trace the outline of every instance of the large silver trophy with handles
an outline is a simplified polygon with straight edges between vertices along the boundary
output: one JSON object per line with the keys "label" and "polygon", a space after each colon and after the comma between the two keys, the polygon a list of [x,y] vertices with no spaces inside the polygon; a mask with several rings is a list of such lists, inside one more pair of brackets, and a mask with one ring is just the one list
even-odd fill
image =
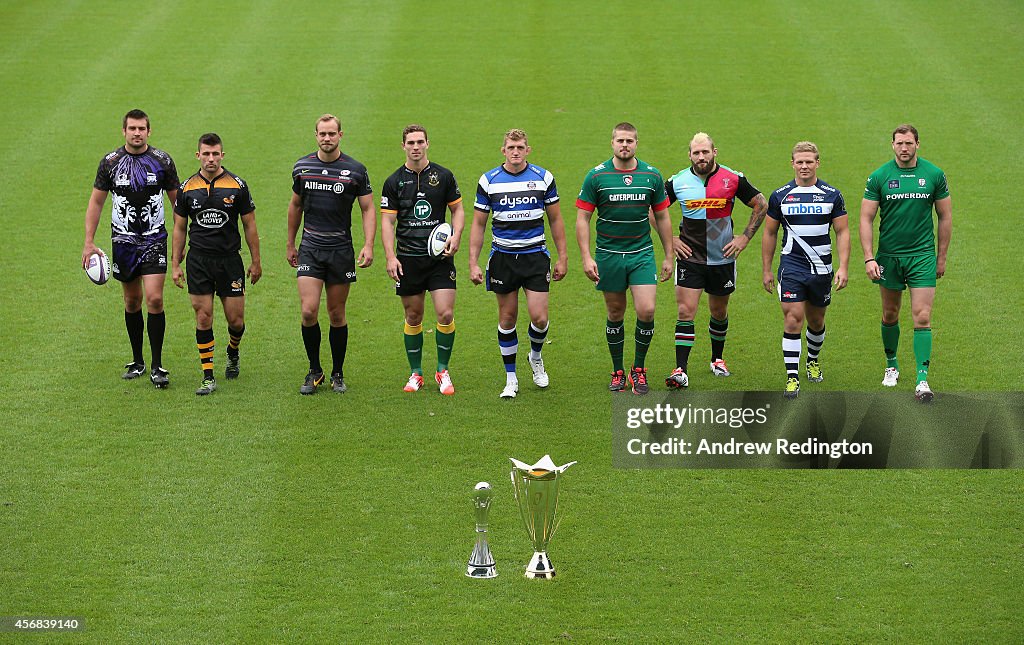
{"label": "large silver trophy with handles", "polygon": [[557,516],[559,477],[576,461],[560,466],[556,466],[549,455],[546,455],[533,466],[510,457],[514,467],[510,472],[515,495],[524,525],[534,548],[534,554],[527,567],[525,574],[527,578],[538,579],[548,579],[555,577],[555,571],[547,552],[548,544],[557,527]]}
{"label": "large silver trophy with handles", "polygon": [[488,513],[493,494],[490,484],[486,482],[480,482],[474,488],[473,497],[476,531],[476,542],[468,563],[466,575],[473,578],[493,578],[498,576],[494,559],[490,551],[487,539]]}

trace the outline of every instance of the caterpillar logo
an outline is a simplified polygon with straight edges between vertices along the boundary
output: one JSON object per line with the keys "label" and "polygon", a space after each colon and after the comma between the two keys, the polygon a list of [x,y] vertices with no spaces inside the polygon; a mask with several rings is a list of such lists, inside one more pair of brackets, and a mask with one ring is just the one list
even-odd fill
{"label": "caterpillar logo", "polygon": [[697,199],[685,200],[685,205],[688,210],[707,209],[714,209],[723,208],[727,205],[728,200],[724,198],[705,198],[703,199]]}
{"label": "caterpillar logo", "polygon": [[639,201],[637,202],[647,201],[647,195],[639,193],[615,193],[608,196],[608,202],[631,201]]}

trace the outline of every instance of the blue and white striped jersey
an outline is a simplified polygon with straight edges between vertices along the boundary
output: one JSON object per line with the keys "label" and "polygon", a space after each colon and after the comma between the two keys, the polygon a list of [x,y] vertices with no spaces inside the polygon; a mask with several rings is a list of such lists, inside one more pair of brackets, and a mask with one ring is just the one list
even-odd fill
{"label": "blue and white striped jersey", "polygon": [[475,210],[491,214],[492,228],[492,250],[514,254],[545,251],[545,235],[544,224],[545,206],[559,202],[559,197],[553,175],[548,171],[533,164],[528,164],[521,172],[513,174],[505,169],[503,165],[484,173],[481,177],[476,191]]}
{"label": "blue and white striped jersey", "polygon": [[826,275],[832,272],[831,242],[829,228],[833,219],[847,214],[844,200],[839,190],[819,179],[814,186],[800,187],[794,180],[774,191],[769,200],[767,216],[780,221],[784,234],[779,266],[817,275]]}

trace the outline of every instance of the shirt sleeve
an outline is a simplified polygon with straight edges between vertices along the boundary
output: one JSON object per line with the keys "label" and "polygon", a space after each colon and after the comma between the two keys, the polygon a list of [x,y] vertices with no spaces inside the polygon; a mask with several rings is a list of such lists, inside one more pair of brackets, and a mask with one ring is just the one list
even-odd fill
{"label": "shirt sleeve", "polygon": [[880,202],[882,197],[878,178],[875,173],[868,177],[865,188],[864,195],[864,199]]}
{"label": "shirt sleeve", "polygon": [[836,197],[831,215],[831,219],[845,215],[847,215],[847,211],[842,193],[837,190]]}
{"label": "shirt sleeve", "polygon": [[245,214],[255,211],[255,205],[252,197],[251,192],[247,184],[240,181],[241,189],[239,195],[239,202],[244,205],[240,210],[240,214]]}
{"label": "shirt sleeve", "polygon": [[652,206],[653,210],[658,211],[667,209],[670,204],[666,191],[665,183],[660,173],[656,173],[655,192],[653,197],[654,203]]}
{"label": "shirt sleeve", "polygon": [[940,200],[950,196],[946,175],[940,171],[940,178],[936,186],[934,197],[935,200]]}
{"label": "shirt sleeve", "polygon": [[554,178],[550,171],[546,171],[546,178],[549,179],[547,190],[546,189],[544,200],[545,205],[557,203],[560,199]]}
{"label": "shirt sleeve", "polygon": [[162,189],[166,191],[171,191],[179,189],[181,183],[177,174],[175,165],[172,158],[168,155],[165,155],[166,161],[164,168],[164,173]]}
{"label": "shirt sleeve", "polygon": [[482,212],[489,213],[492,211],[490,204],[490,197],[484,184],[486,180],[486,175],[482,175],[478,183],[476,191],[476,197],[474,205],[474,209]]}
{"label": "shirt sleeve", "polygon": [[768,201],[768,207],[765,215],[777,221],[781,221],[782,217],[781,208],[781,200],[779,197],[777,192],[773,192]]}
{"label": "shirt sleeve", "polygon": [[675,192],[673,183],[673,178],[671,178],[665,182],[666,193],[669,201],[669,205],[676,203],[678,201],[678,197]]}
{"label": "shirt sleeve", "polygon": [[361,169],[361,181],[357,186],[356,196],[363,196],[372,194],[372,187],[369,175],[367,170],[364,165]]}
{"label": "shirt sleeve", "polygon": [[387,178],[382,186],[380,204],[380,209],[382,213],[397,214],[399,199],[398,193],[395,187],[394,175]]}
{"label": "shirt sleeve", "polygon": [[173,212],[176,214],[187,218],[189,215],[186,205],[186,198],[184,188],[184,184],[180,184],[173,206]]}
{"label": "shirt sleeve", "polygon": [[585,177],[578,197],[576,203],[577,208],[590,212],[595,211],[597,202],[596,192],[593,186],[592,172]]}
{"label": "shirt sleeve", "polygon": [[740,175],[736,195],[744,204],[748,204],[760,191],[750,183],[744,175]]}
{"label": "shirt sleeve", "polygon": [[461,192],[456,178],[453,173],[449,172],[448,175],[448,188],[446,194],[446,201],[449,206],[456,204],[462,200]]}
{"label": "shirt sleeve", "polygon": [[96,177],[94,183],[94,188],[104,191],[109,192],[111,191],[113,187],[111,179],[111,174],[106,156],[100,163],[98,167]]}

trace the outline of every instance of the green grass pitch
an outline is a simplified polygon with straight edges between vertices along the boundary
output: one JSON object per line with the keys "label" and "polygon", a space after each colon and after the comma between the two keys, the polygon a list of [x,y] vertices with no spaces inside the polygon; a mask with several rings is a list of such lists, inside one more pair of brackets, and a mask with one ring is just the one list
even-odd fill
{"label": "green grass pitch", "polygon": [[[1016,2],[795,3],[345,2],[324,6],[269,2],[82,3],[11,0],[0,4],[0,218],[0,615],[74,615],[87,621],[76,642],[523,641],[1020,642],[1024,480],[1017,471],[637,471],[612,469],[602,302],[582,273],[572,237],[568,278],[553,287],[550,342],[544,353],[553,384],[542,393],[528,381],[525,327],[520,323],[521,396],[507,406],[496,398],[502,384],[494,298],[467,280],[468,233],[459,254],[458,333],[451,369],[458,395],[405,394],[400,305],[385,275],[379,236],[374,267],[360,272],[350,300],[349,394],[297,395],[305,369],[294,275],[285,262],[285,220],[293,161],[314,149],[313,122],[324,111],[340,115],[346,132],[341,148],[367,165],[375,188],[401,163],[400,128],[417,121],[430,130],[432,159],[453,169],[468,197],[482,172],[500,163],[501,133],[514,126],[529,132],[533,161],[555,173],[571,237],[575,196],[586,170],[609,157],[610,128],[623,119],[639,126],[639,156],[669,174],[685,166],[687,140],[699,129],[714,135],[722,163],[743,171],[765,194],[792,178],[788,152],[795,141],[811,138],[823,149],[820,176],[841,189],[855,214],[866,176],[892,155],[888,137],[895,124],[911,120],[923,134],[920,154],[946,170],[954,199],[954,239],[934,311],[933,388],[941,392],[1021,390],[1020,212],[1014,180],[1024,159],[1021,5]],[[226,166],[250,182],[256,202],[265,274],[249,294],[241,379],[200,400],[193,316],[185,294],[168,284],[165,360],[173,382],[168,392],[118,378],[127,352],[118,286],[92,286],[79,269],[83,214],[98,160],[121,143],[120,116],[138,106],[153,118],[152,145],[171,152],[183,177],[194,171],[195,138],[211,129],[225,138]],[[735,376],[723,383],[694,368],[693,389],[776,390],[783,386],[780,307],[760,286],[759,237],[741,257],[726,354]],[[874,390],[882,374],[878,293],[863,274],[854,218],[851,282],[829,309],[823,390]],[[564,520],[550,551],[560,577],[546,583],[522,578],[530,549],[511,496],[507,456],[532,459],[580,460],[564,479]],[[470,491],[478,480],[492,481],[491,544],[501,576],[486,583],[462,575],[473,541]],[[654,383],[672,368],[673,293],[662,284],[650,365]],[[706,302],[698,312],[694,365],[708,354]],[[907,308],[900,359],[912,365]],[[109,201],[96,240],[109,250]],[[217,318],[218,371],[222,370],[225,324]],[[908,379],[893,396],[912,398]]]}

